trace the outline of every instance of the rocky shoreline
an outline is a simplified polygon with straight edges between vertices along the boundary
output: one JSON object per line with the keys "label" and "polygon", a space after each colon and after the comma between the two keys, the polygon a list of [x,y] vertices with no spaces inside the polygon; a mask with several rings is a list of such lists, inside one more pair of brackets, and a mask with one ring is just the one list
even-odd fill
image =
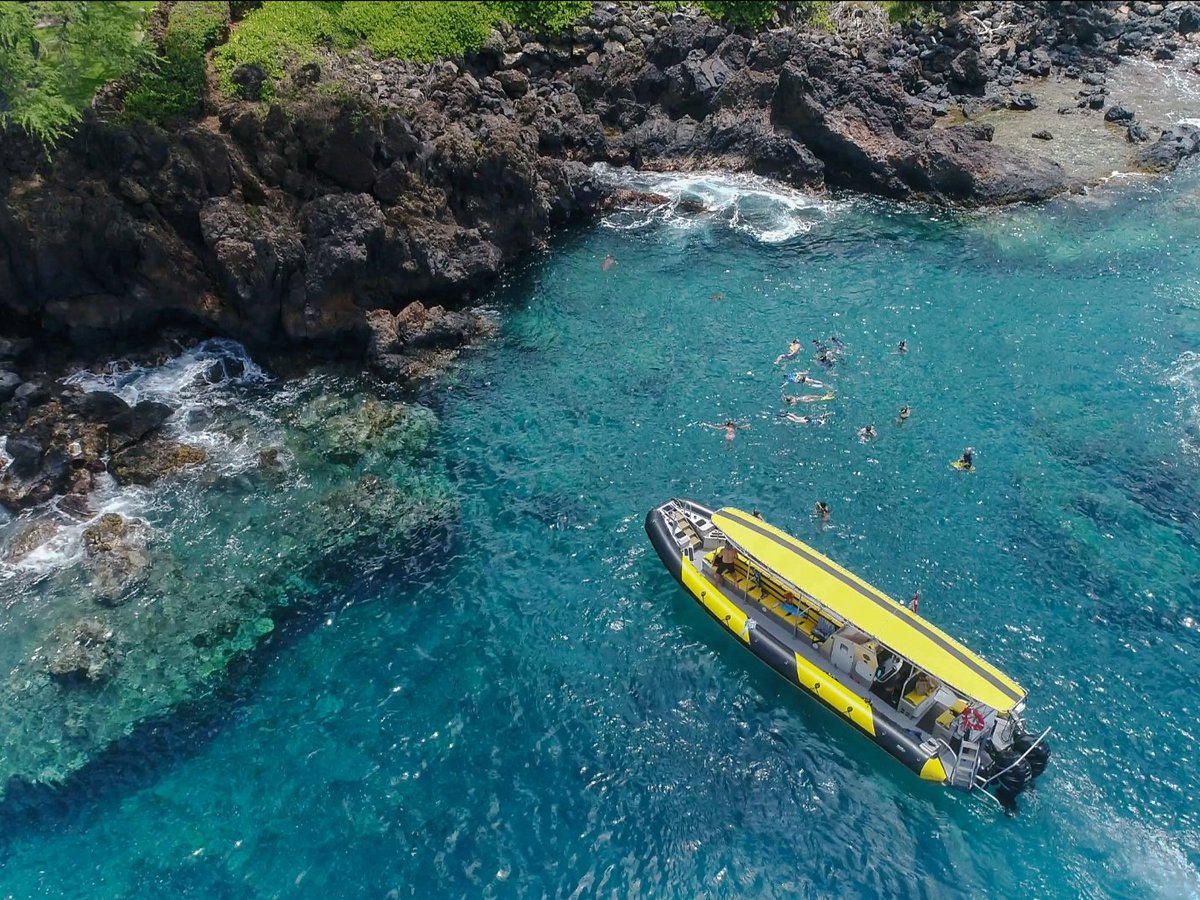
{"label": "rocky shoreline", "polygon": [[[938,127],[952,109],[976,110],[1035,105],[1030,80],[1053,74],[1078,81],[1078,115],[1112,115],[1104,72],[1130,56],[1200,58],[1200,4],[984,3],[939,25],[888,26],[865,8],[837,34],[785,25],[754,33],[712,21],[687,8],[668,14],[652,7],[597,3],[587,22],[553,38],[499,29],[471,59],[425,65],[373,60],[359,52],[293,70],[274,103],[222,101],[209,117],[165,132],[149,126],[122,127],[94,118],[49,161],[16,133],[1,138],[0,308],[5,330],[91,355],[174,328],[231,337],[253,348],[308,347],[364,357],[372,341],[371,310],[399,311],[411,302],[460,305],[497,275],[503,265],[542,243],[552,230],[602,209],[608,193],[588,168],[595,162],[661,169],[717,168],[753,172],[810,189],[847,188],[899,199],[968,206],[1040,200],[1079,186],[1047,158],[997,147],[987,124]],[[1125,112],[1119,120],[1134,140],[1148,139],[1142,167],[1162,171],[1200,148],[1200,132],[1186,124],[1164,131]],[[253,96],[262,72],[239,79]]]}
{"label": "rocky shoreline", "polygon": [[[505,266],[543,244],[553,231],[618,205],[658,203],[662,198],[621,191],[595,171],[595,164],[665,170],[721,169],[756,173],[808,190],[851,189],[897,200],[966,207],[1042,200],[1083,185],[1058,162],[996,143],[986,113],[1036,107],[1039,78],[1077,84],[1062,121],[1099,120],[1119,129],[1143,171],[1164,172],[1200,150],[1200,128],[1141,120],[1109,94],[1109,72],[1127,58],[1200,66],[1200,3],[981,3],[939,25],[890,26],[870,6],[840,6],[834,34],[780,22],[760,34],[715,22],[692,11],[598,2],[587,21],[552,39],[503,27],[468,59],[418,66],[351,53],[295,68],[270,104],[252,99],[263,73],[241,72],[249,99],[221,101],[205,118],[170,129],[118,125],[95,115],[50,159],[16,133],[0,137],[0,524],[5,562],[16,565],[70,527],[80,531],[78,564],[52,577],[65,614],[41,622],[43,642],[1,683],[13,751],[0,777],[53,783],[134,727],[194,695],[270,632],[279,611],[319,592],[324,572],[355,542],[401,543],[448,527],[455,513],[452,491],[420,463],[436,423],[419,406],[334,392],[305,397],[294,411],[272,414],[286,438],[273,437],[234,417],[217,424],[224,438],[254,445],[255,463],[232,478],[214,472],[202,413],[61,378],[132,348],[153,365],[204,336],[232,337],[258,353],[347,358],[385,383],[426,380],[495,325],[469,303]],[[280,529],[284,548],[258,585],[228,593],[177,563],[147,519],[99,508],[93,495],[116,486],[213,486],[234,495],[289,481],[304,483],[291,508],[256,526]],[[204,390],[241,390],[246,362],[220,351],[191,375]]]}

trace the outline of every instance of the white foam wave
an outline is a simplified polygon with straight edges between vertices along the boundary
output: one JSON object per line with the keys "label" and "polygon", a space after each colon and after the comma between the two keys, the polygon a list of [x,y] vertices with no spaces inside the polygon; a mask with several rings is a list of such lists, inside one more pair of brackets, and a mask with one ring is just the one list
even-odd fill
{"label": "white foam wave", "polygon": [[1186,435],[1184,439],[1185,447],[1200,454],[1200,351],[1185,351],[1168,370],[1165,381],[1180,394],[1180,408]]}
{"label": "white foam wave", "polygon": [[[66,383],[78,385],[86,391],[103,390],[116,394],[132,405],[143,400],[154,400],[177,403],[201,395],[211,393],[215,385],[230,384],[248,385],[266,383],[270,378],[249,356],[239,343],[226,339],[209,339],[158,366],[141,366],[122,360],[112,362],[99,372],[83,370],[65,379]],[[221,377],[210,379],[210,371]],[[214,367],[221,367],[218,374]]]}
{"label": "white foam wave", "polygon": [[606,227],[623,230],[636,230],[665,222],[673,227],[688,228],[701,224],[722,223],[762,243],[782,243],[806,233],[827,219],[840,204],[827,198],[797,190],[760,176],[714,172],[662,173],[613,168],[599,163],[594,170],[600,180],[611,186],[663,196],[664,201],[648,208],[618,210],[602,222]]}
{"label": "white foam wave", "polygon": [[152,492],[144,487],[119,487],[108,475],[100,475],[97,488],[90,497],[88,518],[80,520],[79,515],[59,509],[57,498],[48,505],[10,521],[0,533],[0,546],[11,550],[11,542],[17,539],[29,528],[39,524],[52,523],[53,529],[45,540],[29,552],[14,559],[7,553],[0,551],[0,578],[7,579],[23,575],[36,577],[77,564],[84,558],[83,532],[103,515],[113,513],[129,518],[144,516],[152,505]]}
{"label": "white foam wave", "polygon": [[[229,339],[209,339],[157,366],[136,365],[124,360],[114,361],[98,372],[86,370],[75,373],[64,380],[87,391],[105,390],[114,393],[132,405],[144,400],[164,402],[177,409],[164,428],[170,436],[204,448],[208,454],[210,470],[227,475],[244,471],[255,465],[261,442],[251,434],[261,430],[275,431],[266,416],[241,402],[239,390],[268,383],[270,376],[251,359],[242,345]],[[239,436],[232,435],[219,421],[235,413],[251,419],[252,428],[239,427]]]}

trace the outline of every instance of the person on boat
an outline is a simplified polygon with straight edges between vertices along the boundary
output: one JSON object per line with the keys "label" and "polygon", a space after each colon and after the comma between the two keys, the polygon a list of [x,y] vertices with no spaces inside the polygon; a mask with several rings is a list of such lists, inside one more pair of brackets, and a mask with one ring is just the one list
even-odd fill
{"label": "person on boat", "polygon": [[918,613],[919,604],[921,593],[919,589],[913,593],[913,595],[908,606],[913,613]]}
{"label": "person on boat", "polygon": [[908,346],[906,340],[901,340],[898,345],[897,352],[903,354],[908,352]]}
{"label": "person on boat", "polygon": [[602,271],[608,272],[614,267],[616,262],[615,257],[611,254],[606,254],[601,265]]}
{"label": "person on boat", "polygon": [[858,438],[861,443],[867,443],[876,437],[877,433],[873,425],[868,425],[859,429],[857,433]]}
{"label": "person on boat", "polygon": [[736,549],[731,542],[727,540],[719,552],[717,557],[715,569],[718,576],[734,572],[737,560],[737,553]]}
{"label": "person on boat", "polygon": [[812,424],[821,425],[825,425],[828,418],[832,413],[827,412],[819,416],[814,417],[790,412],[783,412],[778,415],[787,421],[795,424],[806,425]]}
{"label": "person on boat", "polygon": [[779,364],[784,361],[794,359],[800,352],[802,345],[798,338],[794,338],[789,344],[788,349],[785,353],[779,355],[775,360],[775,364]]}
{"label": "person on boat", "polygon": [[910,415],[910,407],[906,404],[900,408],[897,424],[902,424],[907,421]]}
{"label": "person on boat", "polygon": [[829,521],[831,517],[831,510],[827,503],[823,500],[818,500],[814,508],[814,512],[823,523]]}
{"label": "person on boat", "polygon": [[966,447],[959,461],[961,468],[969,470],[973,468],[973,457],[974,451],[972,447]]}

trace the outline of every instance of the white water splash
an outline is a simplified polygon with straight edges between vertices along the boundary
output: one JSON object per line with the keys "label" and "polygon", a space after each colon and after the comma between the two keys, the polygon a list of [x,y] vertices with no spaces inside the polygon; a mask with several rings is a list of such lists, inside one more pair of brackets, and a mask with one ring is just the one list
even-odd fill
{"label": "white water splash", "polygon": [[[209,339],[158,366],[139,366],[123,360],[114,361],[99,372],[83,370],[65,379],[65,383],[77,385],[86,391],[104,390],[116,394],[132,405],[143,400],[154,400],[171,403],[185,401],[211,392],[215,384],[225,383],[245,385],[266,383],[270,378],[248,355],[240,343],[225,339]],[[209,381],[209,374],[216,364],[222,367],[222,378]]]}
{"label": "white water splash", "polygon": [[761,176],[713,172],[661,173],[612,168],[599,163],[593,169],[600,180],[615,187],[661,195],[665,201],[649,208],[619,210],[604,219],[605,227],[623,230],[641,229],[660,222],[684,229],[704,223],[721,222],[761,243],[783,243],[805,233],[827,220],[841,204],[827,198],[797,190]]}
{"label": "white water splash", "polygon": [[[281,427],[259,404],[247,402],[246,391],[271,380],[238,343],[220,338],[203,342],[160,365],[137,365],[125,360],[114,361],[99,371],[82,370],[63,380],[87,391],[110,391],[131,405],[148,400],[163,402],[177,410],[162,428],[167,437],[204,448],[208,455],[205,472],[219,476],[235,475],[257,466],[260,448],[280,441]],[[101,474],[87,504],[87,519],[81,519],[77,510],[60,507],[61,497],[17,517],[0,516],[0,581],[19,576],[36,577],[77,564],[83,557],[83,530],[109,512],[127,517],[151,516],[159,494],[155,487],[117,484],[109,474]],[[53,523],[53,533],[31,551],[15,559],[6,551],[28,528],[47,521]],[[1,449],[7,438],[0,439],[0,470],[9,459]]]}
{"label": "white water splash", "polygon": [[1179,405],[1185,433],[1183,440],[1184,447],[1192,452],[1200,453],[1200,351],[1186,351],[1177,359],[1167,371],[1165,381],[1180,394]]}
{"label": "white water splash", "polygon": [[164,402],[177,410],[166,423],[165,432],[172,437],[205,448],[209,457],[209,469],[228,476],[255,466],[261,441],[254,440],[245,428],[237,438],[224,428],[212,426],[222,412],[237,411],[254,420],[255,429],[275,430],[267,417],[258,414],[251,406],[241,404],[236,389],[265,385],[271,377],[251,359],[242,344],[226,339],[209,339],[158,366],[140,366],[121,360],[111,363],[100,372],[80,371],[65,379],[66,383],[77,385],[86,391],[110,391],[132,405],[145,400]]}

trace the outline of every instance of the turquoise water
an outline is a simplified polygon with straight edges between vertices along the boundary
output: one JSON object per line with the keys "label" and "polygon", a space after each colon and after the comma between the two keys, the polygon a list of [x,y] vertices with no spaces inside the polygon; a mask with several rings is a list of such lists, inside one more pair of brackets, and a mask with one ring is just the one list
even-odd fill
{"label": "turquoise water", "polygon": [[[1200,634],[1200,171],[1151,184],[1135,182],[1048,206],[960,217],[854,199],[817,201],[740,180],[652,179],[654,188],[703,196],[712,213],[624,214],[566,237],[495,292],[501,337],[471,355],[426,397],[442,418],[438,450],[461,496],[462,519],[443,562],[415,572],[400,557],[372,558],[325,592],[326,614],[282,634],[202,710],[136,733],[53,796],[13,805],[0,823],[0,895],[57,897],[896,896],[1180,897],[1200,895],[1200,778],[1196,748]],[[985,802],[925,784],[739,650],[678,589],[648,546],[641,525],[646,509],[671,494],[754,508],[899,598],[921,589],[923,614],[996,662],[1030,690],[1030,724],[1054,727],[1052,766],[1010,819]],[[849,349],[825,379],[838,392],[824,428],[778,420],[781,370],[771,364],[791,337],[827,339],[837,333]],[[732,441],[699,425],[733,417],[751,424]],[[235,503],[207,527],[233,535],[241,525]],[[947,463],[973,445],[978,472],[962,475]],[[819,498],[833,509],[825,529],[810,514]],[[870,422],[880,435],[866,445],[855,434]]]}

